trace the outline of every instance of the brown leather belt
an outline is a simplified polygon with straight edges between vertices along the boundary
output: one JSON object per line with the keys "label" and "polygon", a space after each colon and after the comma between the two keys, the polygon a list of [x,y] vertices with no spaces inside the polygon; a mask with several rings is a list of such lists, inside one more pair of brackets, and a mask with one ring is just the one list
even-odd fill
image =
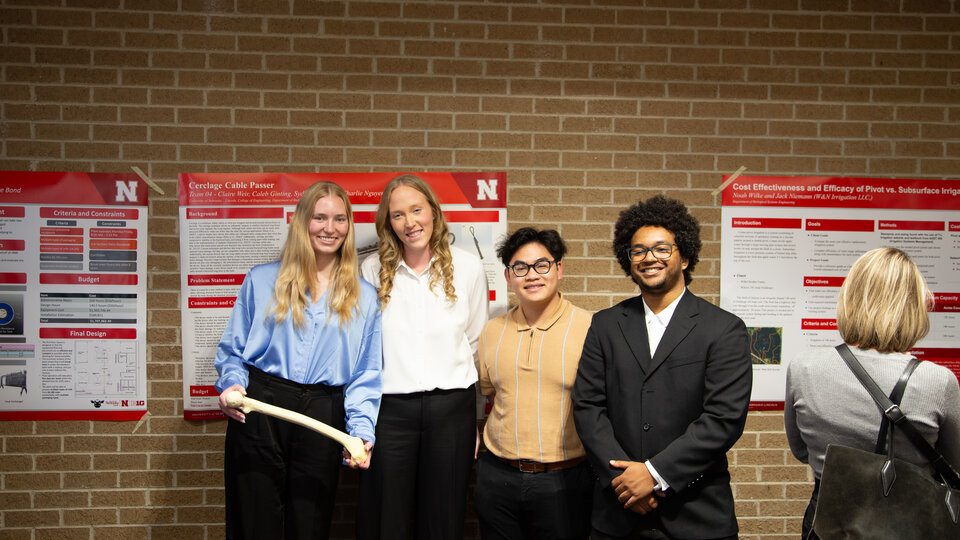
{"label": "brown leather belt", "polygon": [[517,460],[507,459],[497,456],[502,462],[525,473],[535,473],[560,470],[570,468],[580,464],[585,460],[585,456],[557,462],[545,463],[529,460]]}

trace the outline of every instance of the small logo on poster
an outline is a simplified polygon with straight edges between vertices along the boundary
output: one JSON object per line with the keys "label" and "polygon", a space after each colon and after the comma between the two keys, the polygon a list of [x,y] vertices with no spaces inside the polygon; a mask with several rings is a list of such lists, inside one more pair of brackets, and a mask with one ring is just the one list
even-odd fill
{"label": "small logo on poster", "polygon": [[100,408],[104,401],[105,400],[91,400],[91,402],[94,406],[96,408]]}
{"label": "small logo on poster", "polygon": [[115,182],[117,190],[116,197],[116,202],[137,202],[137,192],[136,194],[137,182],[135,181],[124,182],[119,180]]}
{"label": "small logo on poster", "polygon": [[485,180],[481,179],[477,179],[477,200],[498,200],[497,188],[498,180],[496,179]]}

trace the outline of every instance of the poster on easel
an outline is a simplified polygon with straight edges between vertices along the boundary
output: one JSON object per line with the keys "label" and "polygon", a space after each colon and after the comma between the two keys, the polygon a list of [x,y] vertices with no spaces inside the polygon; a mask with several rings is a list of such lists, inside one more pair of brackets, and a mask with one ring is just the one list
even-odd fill
{"label": "poster on easel", "polygon": [[751,402],[751,410],[782,410],[788,362],[814,348],[833,347],[842,341],[836,327],[836,306],[839,290],[851,265],[865,252],[878,247],[894,247],[903,250],[916,262],[934,296],[930,333],[910,352],[919,358],[935,362],[960,374],[960,181],[868,178],[740,176],[722,191],[721,307],[743,318],[750,334],[754,381]]}
{"label": "poster on easel", "polygon": [[[377,239],[374,220],[383,189],[391,179],[405,173],[183,173],[178,176],[181,268],[181,299],[184,419],[199,420],[225,418],[217,405],[215,354],[238,291],[247,272],[252,266],[277,260],[287,234],[289,219],[303,190],[319,181],[331,181],[341,186],[349,194],[355,222],[356,246],[361,260],[377,254]],[[477,255],[483,264],[489,286],[491,317],[506,311],[507,291],[502,275],[503,269],[495,253],[495,245],[506,232],[506,172],[480,173],[415,173],[428,183],[437,195],[449,227],[451,244]]]}
{"label": "poster on easel", "polygon": [[138,420],[146,413],[146,277],[148,196],[147,185],[133,174],[1,171],[0,176],[0,380],[0,420]]}

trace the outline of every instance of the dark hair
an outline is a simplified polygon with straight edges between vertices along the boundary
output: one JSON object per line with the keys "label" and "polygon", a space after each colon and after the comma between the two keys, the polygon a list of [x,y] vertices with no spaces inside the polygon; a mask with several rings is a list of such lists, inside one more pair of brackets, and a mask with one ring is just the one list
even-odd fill
{"label": "dark hair", "polygon": [[702,244],[699,235],[699,223],[689,212],[683,203],[678,200],[666,198],[662,195],[656,195],[645,202],[641,201],[621,212],[615,226],[613,246],[614,254],[625,273],[632,277],[630,269],[630,260],[627,252],[631,245],[632,237],[638,229],[647,226],[661,227],[673,234],[680,255],[688,260],[688,266],[683,272],[686,285],[692,281],[691,273],[695,267]]}
{"label": "dark hair", "polygon": [[497,255],[505,266],[510,266],[513,255],[526,244],[535,242],[543,245],[557,262],[561,261],[568,248],[557,231],[552,229],[544,230],[539,230],[529,227],[523,227],[515,231],[497,245]]}

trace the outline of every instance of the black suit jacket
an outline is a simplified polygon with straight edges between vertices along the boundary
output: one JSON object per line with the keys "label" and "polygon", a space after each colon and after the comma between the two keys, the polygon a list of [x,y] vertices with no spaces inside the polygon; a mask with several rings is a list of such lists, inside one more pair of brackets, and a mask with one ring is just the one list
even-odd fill
{"label": "black suit jacket", "polygon": [[725,454],[742,434],[747,414],[752,382],[752,371],[746,327],[740,318],[685,291],[654,355],[650,356],[643,304],[640,295],[595,314],[586,337],[573,391],[574,417],[577,429],[598,479],[594,494],[593,528],[613,536],[626,535],[642,521],[657,522],[622,507],[609,483],[623,471],[609,466],[609,460],[649,461],[670,486],[655,512],[666,533],[678,538],[716,538],[735,535],[738,530]]}

